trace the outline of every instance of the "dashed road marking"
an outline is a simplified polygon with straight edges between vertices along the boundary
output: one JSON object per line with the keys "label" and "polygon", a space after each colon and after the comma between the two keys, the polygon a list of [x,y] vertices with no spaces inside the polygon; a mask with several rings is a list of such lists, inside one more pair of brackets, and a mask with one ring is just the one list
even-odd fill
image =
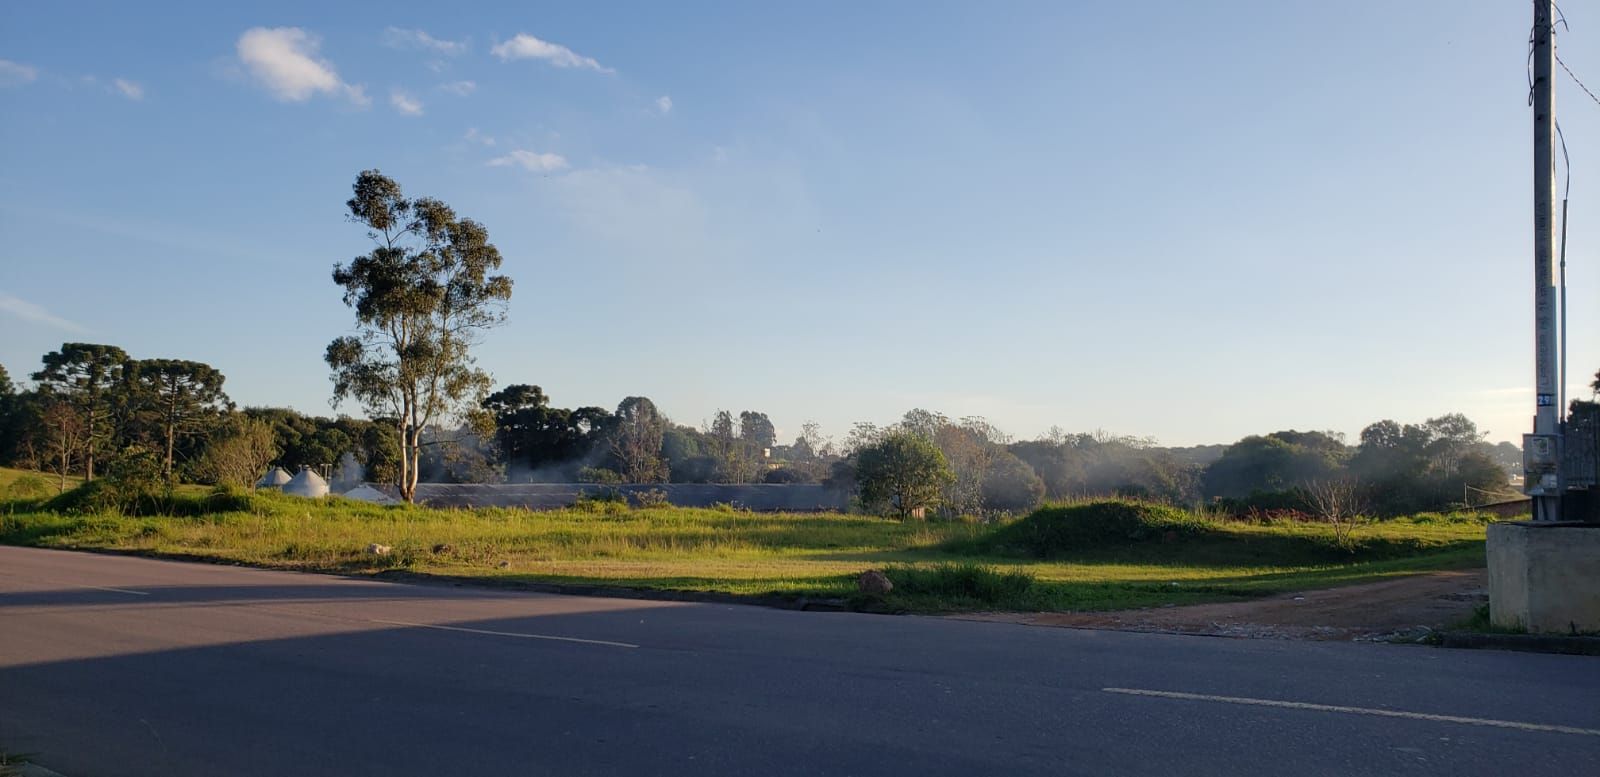
{"label": "dashed road marking", "polygon": [[637,644],[612,641],[560,636],[499,631],[431,624],[371,619],[362,619],[368,622],[386,625],[431,629],[494,636],[566,642],[633,649],[641,647]]}
{"label": "dashed road marking", "polygon": [[114,587],[88,585],[80,584],[70,584],[76,587],[134,595],[141,596],[147,596],[151,593]]}
{"label": "dashed road marking", "polygon": [[1546,732],[1593,736],[1600,736],[1600,730],[1566,726],[1412,712],[1393,710],[1226,696],[1140,689],[1106,687],[1104,692],[1128,695],[1237,704],[1351,714],[1412,719],[1503,728],[1527,731]]}

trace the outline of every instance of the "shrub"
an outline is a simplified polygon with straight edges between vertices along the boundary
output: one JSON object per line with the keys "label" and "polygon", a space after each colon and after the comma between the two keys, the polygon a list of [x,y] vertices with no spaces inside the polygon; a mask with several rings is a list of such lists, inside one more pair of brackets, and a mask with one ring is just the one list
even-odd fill
{"label": "shrub", "polygon": [[1002,452],[994,461],[981,484],[982,504],[986,510],[1006,512],[1019,512],[1033,509],[1041,502],[1045,491],[1045,483],[1027,463],[1009,452]]}
{"label": "shrub", "polygon": [[993,605],[1014,605],[1030,592],[1036,580],[1030,574],[1018,571],[1004,572],[991,567],[970,563],[944,563],[932,567],[892,566],[885,569],[885,574],[893,584],[892,595],[936,598],[949,601],[974,602]]}
{"label": "shrub", "polygon": [[762,479],[762,483],[773,484],[815,483],[815,479],[809,472],[789,467],[783,467],[766,472]]}
{"label": "shrub", "polygon": [[1041,558],[1047,558],[1083,550],[1150,541],[1164,541],[1174,537],[1197,536],[1208,532],[1211,528],[1206,521],[1176,508],[1152,503],[1124,501],[1098,501],[1072,505],[1043,507],[1022,519],[1002,527],[977,542],[981,549],[1015,552]]}
{"label": "shrub", "polygon": [[613,470],[600,467],[584,467],[577,473],[577,480],[581,483],[606,484],[621,484],[624,480],[622,475]]}
{"label": "shrub", "polygon": [[662,489],[646,489],[633,492],[631,495],[634,505],[641,508],[661,507],[669,504],[667,492]]}
{"label": "shrub", "polygon": [[573,508],[585,512],[610,514],[625,509],[628,505],[628,499],[621,491],[615,488],[602,488],[591,492],[581,493],[573,504]]}
{"label": "shrub", "polygon": [[169,483],[166,479],[162,460],[153,450],[139,446],[128,446],[112,460],[105,478],[101,502],[96,506],[102,509],[112,509],[131,514],[146,514],[158,510],[162,497],[170,491]]}
{"label": "shrub", "polygon": [[28,474],[24,474],[17,477],[6,487],[4,494],[6,498],[14,500],[25,500],[36,499],[46,495],[50,489],[48,484],[39,476]]}

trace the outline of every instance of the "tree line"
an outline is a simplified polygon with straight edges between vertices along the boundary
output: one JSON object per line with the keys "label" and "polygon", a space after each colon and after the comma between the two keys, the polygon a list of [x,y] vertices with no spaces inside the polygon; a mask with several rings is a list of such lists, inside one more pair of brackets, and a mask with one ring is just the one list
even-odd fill
{"label": "tree line", "polygon": [[94,479],[120,458],[148,457],[169,481],[247,486],[273,463],[292,470],[305,466],[347,481],[493,483],[531,482],[824,484],[855,497],[861,509],[897,513],[966,515],[1026,511],[1044,500],[1115,495],[1186,505],[1217,505],[1234,511],[1304,509],[1313,484],[1355,483],[1370,512],[1393,514],[1489,501],[1508,492],[1508,474],[1521,458],[1517,445],[1487,443],[1471,419],[1455,413],[1411,424],[1385,420],[1368,425],[1353,444],[1334,432],[1288,430],[1246,437],[1230,445],[1165,448],[1148,439],[1053,429],[1036,439],[1016,441],[981,417],[954,418],[917,408],[887,427],[860,422],[838,441],[809,421],[791,438],[779,439],[777,427],[765,412],[721,410],[698,425],[675,423],[647,396],[628,396],[613,407],[556,407],[541,386],[515,383],[486,394],[454,423],[432,422],[415,436],[416,457],[408,466],[398,418],[314,417],[288,408],[234,407],[220,370],[201,362],[168,358],[137,359],[114,345],[69,342],[44,356],[29,385],[17,384],[0,366],[0,463],[54,473],[64,486],[69,475]]}
{"label": "tree line", "polygon": [[908,515],[997,513],[1027,510],[1042,500],[1114,494],[1190,505],[1213,504],[1236,510],[1299,509],[1321,485],[1345,484],[1376,512],[1402,512],[1502,494],[1521,454],[1514,445],[1489,446],[1469,419],[1453,414],[1406,425],[1387,420],[1369,425],[1352,446],[1336,433],[1287,431],[1247,437],[1231,445],[1166,448],[1144,438],[1053,430],[1037,439],[1017,442],[980,417],[955,419],[917,408],[887,427],[861,422],[837,443],[810,421],[787,443],[765,412],[720,410],[697,426],[672,422],[647,396],[627,396],[614,407],[556,407],[540,386],[518,383],[497,389],[471,352],[484,333],[505,321],[513,287],[485,227],[431,197],[408,198],[396,182],[375,169],[359,173],[346,204],[347,219],[366,231],[368,250],[334,267],[332,279],[355,318],[355,333],[334,339],[324,351],[336,399],[359,403],[367,419],[314,417],[284,408],[234,408],[219,371],[204,363],[174,359],[135,359],[116,346],[71,342],[44,356],[30,386],[17,386],[0,367],[0,463],[56,472],[63,488],[72,474],[92,480],[109,464],[136,462],[165,480],[240,485],[252,482],[269,464],[315,467],[339,479],[393,484],[411,502],[418,482],[822,483],[852,496],[863,509]]}

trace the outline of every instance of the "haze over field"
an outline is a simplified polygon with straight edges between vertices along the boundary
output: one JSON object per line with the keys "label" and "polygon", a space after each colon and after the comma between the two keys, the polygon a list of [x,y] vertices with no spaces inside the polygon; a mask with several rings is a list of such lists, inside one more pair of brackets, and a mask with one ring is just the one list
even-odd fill
{"label": "haze over field", "polygon": [[[695,426],[722,408],[761,407],[787,440],[810,418],[840,438],[857,419],[888,423],[913,407],[985,417],[1013,436],[1101,428],[1178,445],[1226,442],[1280,428],[1356,431],[1378,418],[1412,422],[1461,411],[1497,440],[1517,440],[1531,416],[1530,188],[1525,3],[1073,4],[810,6],[630,4],[601,15],[578,6],[458,8],[434,4],[196,3],[158,15],[133,4],[9,4],[0,10],[0,359],[19,378],[65,341],[112,342],[137,355],[177,354],[218,367],[235,402],[328,413],[327,341],[352,325],[328,272],[370,246],[342,209],[354,172],[374,167],[486,224],[518,285],[508,325],[489,334],[477,355],[499,384],[539,383],[560,407],[613,406],[621,396],[648,395],[672,418]],[[1585,229],[1600,200],[1600,111],[1562,74],[1557,97],[1572,164],[1570,395],[1581,397],[1600,355],[1598,244]],[[1581,78],[1600,83],[1600,12],[1575,7],[1559,37],[1561,57]]]}

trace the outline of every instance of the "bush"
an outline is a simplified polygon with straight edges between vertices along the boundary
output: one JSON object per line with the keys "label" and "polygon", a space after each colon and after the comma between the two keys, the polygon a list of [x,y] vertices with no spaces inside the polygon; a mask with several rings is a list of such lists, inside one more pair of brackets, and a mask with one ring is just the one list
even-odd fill
{"label": "bush", "polygon": [[617,488],[601,488],[592,492],[580,493],[573,505],[575,509],[587,512],[612,514],[628,508],[628,498]]}
{"label": "bush", "polygon": [[761,482],[768,484],[786,484],[809,483],[815,482],[815,478],[805,471],[788,467],[783,467],[766,472]]}
{"label": "bush", "polygon": [[48,494],[50,488],[43,478],[29,474],[24,474],[15,478],[4,490],[4,497],[11,500],[27,500],[36,499]]}
{"label": "bush", "polygon": [[1176,537],[1197,536],[1211,531],[1208,522],[1176,508],[1152,503],[1123,501],[1098,501],[1072,505],[1043,507],[1022,519],[1002,527],[976,542],[984,550],[1020,553],[1041,558],[1048,558],[1083,550],[1150,541],[1163,541]]}
{"label": "bush", "polygon": [[166,497],[170,494],[170,485],[164,476],[162,460],[152,451],[141,446],[129,446],[118,453],[111,462],[104,477],[85,485],[80,507],[97,512],[118,512],[130,515],[142,515],[160,512]]}
{"label": "bush", "polygon": [[985,509],[1010,513],[1030,510],[1038,506],[1045,492],[1045,483],[1027,463],[1011,453],[1003,452],[996,459],[981,484],[982,504]]}
{"label": "bush", "polygon": [[633,492],[631,495],[634,505],[641,508],[661,507],[669,505],[667,491],[660,489],[646,489]]}
{"label": "bush", "polygon": [[622,475],[613,470],[600,467],[586,467],[579,470],[577,477],[578,483],[603,484],[609,484],[613,485],[624,483]]}
{"label": "bush", "polygon": [[944,563],[932,567],[892,566],[885,569],[885,574],[894,585],[891,593],[898,596],[931,597],[953,602],[974,602],[992,605],[1015,605],[1030,592],[1035,582],[1034,577],[1024,571],[1004,572],[991,567],[969,563]]}

